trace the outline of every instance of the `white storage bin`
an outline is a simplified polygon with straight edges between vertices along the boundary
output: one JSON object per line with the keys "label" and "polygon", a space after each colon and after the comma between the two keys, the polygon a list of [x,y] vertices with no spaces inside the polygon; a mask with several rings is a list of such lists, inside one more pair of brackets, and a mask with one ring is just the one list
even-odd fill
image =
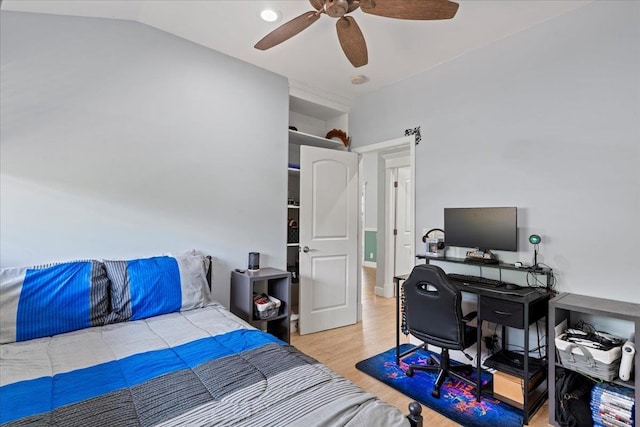
{"label": "white storage bin", "polygon": [[256,301],[256,297],[259,299],[263,299],[264,294],[261,296],[254,293],[254,314],[257,319],[263,320],[267,320],[274,317],[278,315],[281,304],[281,301],[278,299],[269,295],[265,295],[269,302]]}
{"label": "white storage bin", "polygon": [[613,348],[607,351],[590,348],[563,340],[565,334],[555,337],[555,345],[562,365],[569,369],[581,372],[593,377],[607,381],[611,381],[617,377],[622,353],[621,346]]}

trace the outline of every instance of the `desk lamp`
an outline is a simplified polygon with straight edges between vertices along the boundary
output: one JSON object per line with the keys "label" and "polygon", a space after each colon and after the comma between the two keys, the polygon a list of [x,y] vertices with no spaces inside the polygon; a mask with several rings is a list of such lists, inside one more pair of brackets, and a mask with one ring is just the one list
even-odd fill
{"label": "desk lamp", "polygon": [[542,268],[538,266],[537,257],[538,250],[538,246],[541,241],[541,237],[537,234],[533,234],[529,236],[529,242],[534,245],[534,263],[532,267],[533,270],[541,270]]}

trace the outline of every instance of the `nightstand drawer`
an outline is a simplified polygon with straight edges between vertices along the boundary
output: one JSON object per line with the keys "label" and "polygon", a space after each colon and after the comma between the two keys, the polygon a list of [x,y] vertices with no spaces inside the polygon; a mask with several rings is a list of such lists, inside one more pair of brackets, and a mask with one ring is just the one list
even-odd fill
{"label": "nightstand drawer", "polygon": [[479,317],[484,321],[488,321],[503,325],[520,329],[524,329],[524,304],[516,302],[503,300],[496,298],[482,296],[480,299],[480,304]]}

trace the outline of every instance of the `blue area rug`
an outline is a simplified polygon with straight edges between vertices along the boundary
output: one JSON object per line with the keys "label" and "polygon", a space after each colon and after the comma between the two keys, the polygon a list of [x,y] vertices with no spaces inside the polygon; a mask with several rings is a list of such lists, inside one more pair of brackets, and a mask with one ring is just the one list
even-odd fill
{"label": "blue area rug", "polygon": [[[439,399],[433,398],[431,394],[437,375],[431,372],[415,371],[412,378],[407,377],[404,372],[410,364],[426,364],[429,357],[430,351],[421,349],[404,357],[400,363],[400,368],[395,362],[395,347],[387,351],[357,363],[356,368],[384,383],[448,418],[464,426],[491,427],[519,427],[523,425],[522,411],[491,397],[482,396],[481,402],[477,402],[474,389],[468,385],[455,379],[447,378],[441,389],[441,395]],[[488,384],[493,378],[490,374],[482,373],[482,385]],[[406,351],[413,346],[410,344],[402,344],[401,352]],[[475,381],[475,370],[469,376]],[[451,364],[458,364],[454,360]]]}

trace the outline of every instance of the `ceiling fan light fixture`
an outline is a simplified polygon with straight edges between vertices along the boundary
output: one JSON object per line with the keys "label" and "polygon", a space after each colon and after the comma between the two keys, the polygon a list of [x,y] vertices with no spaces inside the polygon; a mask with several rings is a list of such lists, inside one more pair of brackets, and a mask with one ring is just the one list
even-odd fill
{"label": "ceiling fan light fixture", "polygon": [[267,22],[276,22],[280,20],[281,16],[280,12],[277,11],[272,9],[264,9],[259,14],[261,19]]}
{"label": "ceiling fan light fixture", "polygon": [[349,8],[349,2],[346,0],[326,0],[324,6],[325,13],[330,16],[335,18],[342,17],[348,12]]}
{"label": "ceiling fan light fixture", "polygon": [[356,74],[358,75],[352,75],[351,78],[351,83],[355,85],[357,85],[365,83],[369,81],[369,79],[366,75],[360,74]]}

